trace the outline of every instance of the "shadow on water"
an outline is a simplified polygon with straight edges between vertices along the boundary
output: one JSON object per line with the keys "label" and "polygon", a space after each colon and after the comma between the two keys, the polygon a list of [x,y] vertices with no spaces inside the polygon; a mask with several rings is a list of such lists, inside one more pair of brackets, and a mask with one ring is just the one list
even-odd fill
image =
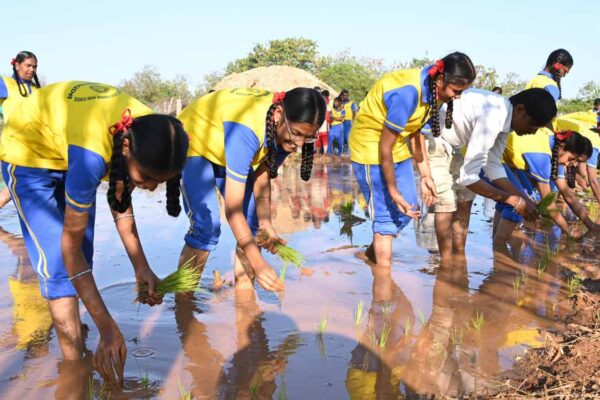
{"label": "shadow on water", "polygon": [[[228,286],[213,290],[212,271],[218,271],[230,280],[234,238],[226,229],[217,250],[211,254],[201,285],[202,291],[192,296],[166,296],[164,304],[153,308],[132,304],[134,293],[133,273],[114,231],[106,204],[98,203],[94,276],[102,289],[104,299],[126,338],[128,349],[124,391],[104,387],[97,373],[93,373],[90,354],[80,362],[62,362],[45,304],[41,298],[18,231],[12,206],[0,210],[0,260],[5,268],[0,269],[0,398],[119,399],[173,398],[270,399],[305,398],[321,399],[424,398],[436,395],[455,396],[484,395],[495,391],[495,375],[512,367],[526,349],[541,345],[538,330],[548,327],[560,314],[557,304],[568,295],[564,267],[574,264],[597,268],[595,243],[589,240],[576,244],[561,241],[552,229],[523,229],[509,250],[495,251],[491,248],[489,220],[474,207],[466,259],[457,259],[447,265],[439,265],[430,217],[404,230],[394,242],[394,268],[380,269],[365,261],[364,248],[371,240],[371,223],[347,161],[322,157],[315,160],[313,177],[308,183],[299,180],[297,159],[284,164],[281,177],[273,182],[273,213],[275,228],[309,260],[303,269],[288,269],[285,297],[262,291],[240,291]],[[140,232],[149,260],[160,277],[173,270],[188,223],[185,218],[163,219],[162,193],[136,193],[134,199]],[[86,347],[94,350],[99,336],[87,313],[81,318],[91,327]],[[268,261],[278,269],[282,263],[274,256],[266,255]]]}

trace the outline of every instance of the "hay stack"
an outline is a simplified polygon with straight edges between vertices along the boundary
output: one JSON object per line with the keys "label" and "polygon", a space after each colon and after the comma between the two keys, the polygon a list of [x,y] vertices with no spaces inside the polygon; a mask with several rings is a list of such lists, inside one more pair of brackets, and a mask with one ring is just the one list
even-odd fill
{"label": "hay stack", "polygon": [[265,89],[271,91],[287,91],[296,87],[311,87],[319,86],[322,90],[326,89],[329,90],[332,98],[338,95],[337,91],[308,72],[304,70],[287,66],[271,66],[269,67],[260,67],[252,69],[242,73],[234,73],[223,78],[220,82],[215,85],[214,89],[217,90],[228,88],[253,87]]}

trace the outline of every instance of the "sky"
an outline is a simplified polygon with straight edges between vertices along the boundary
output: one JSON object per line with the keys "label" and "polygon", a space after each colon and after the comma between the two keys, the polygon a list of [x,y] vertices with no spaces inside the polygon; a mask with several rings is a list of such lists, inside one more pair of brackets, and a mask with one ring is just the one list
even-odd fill
{"label": "sky", "polygon": [[403,1],[283,1],[235,0],[211,2],[202,1],[106,0],[102,1],[42,0],[5,1],[2,7],[0,53],[0,74],[10,74],[10,60],[19,50],[30,50],[38,56],[38,73],[48,83],[67,80],[85,80],[116,84],[132,75],[146,64],[156,67],[163,77],[170,79],[182,73],[195,88],[207,73],[223,69],[229,61],[245,56],[255,44],[288,37],[304,37],[317,41],[321,55],[332,55],[347,49],[352,55],[383,59],[388,64],[425,56],[439,58],[452,51],[462,51],[469,55],[474,63],[496,68],[500,75],[515,71],[523,80],[529,80],[542,69],[549,53],[558,48],[566,48],[574,57],[574,67],[562,83],[564,98],[575,97],[582,84],[592,80],[599,82],[600,50],[600,3],[591,0],[549,1],[528,0],[480,1],[453,0]]}

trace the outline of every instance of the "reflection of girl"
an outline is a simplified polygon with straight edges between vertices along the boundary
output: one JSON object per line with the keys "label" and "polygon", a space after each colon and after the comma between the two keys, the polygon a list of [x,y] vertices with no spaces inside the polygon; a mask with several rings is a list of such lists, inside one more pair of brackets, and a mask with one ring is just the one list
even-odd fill
{"label": "reflection of girl", "polygon": [[195,265],[202,271],[210,252],[216,247],[220,234],[220,216],[216,193],[217,187],[225,201],[225,213],[238,245],[261,286],[270,291],[283,291],[283,285],[270,265],[265,261],[255,240],[254,235],[258,227],[266,231],[271,240],[263,245],[274,252],[274,241],[283,242],[273,228],[271,218],[271,179],[277,177],[279,165],[287,155],[302,147],[302,179],[309,180],[313,158],[313,144],[318,129],[324,121],[326,109],[323,97],[315,89],[297,88],[288,92],[275,94],[257,89],[238,89],[217,91],[202,97],[189,104],[179,115],[191,139],[187,163],[183,173],[184,201],[191,223],[181,255],[181,263],[185,262],[195,255]]}

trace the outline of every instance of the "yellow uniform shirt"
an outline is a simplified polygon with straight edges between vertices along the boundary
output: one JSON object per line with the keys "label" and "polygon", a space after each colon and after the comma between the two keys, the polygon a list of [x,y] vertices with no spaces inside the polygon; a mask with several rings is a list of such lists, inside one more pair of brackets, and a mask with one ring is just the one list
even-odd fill
{"label": "yellow uniform shirt", "polygon": [[2,113],[5,123],[8,119],[12,110],[13,110],[23,101],[28,99],[32,93],[38,90],[38,88],[30,82],[21,82],[21,91],[24,91],[28,95],[22,96],[17,82],[15,78],[2,76],[4,77],[0,77],[0,104],[2,111]]}
{"label": "yellow uniform shirt", "polygon": [[60,170],[68,170],[68,146],[73,145],[97,153],[108,163],[112,154],[113,140],[108,128],[119,121],[124,110],[130,108],[133,117],[149,114],[153,111],[137,100],[114,87],[105,84],[79,81],[67,81],[46,86],[37,91],[25,102],[12,112],[0,139],[0,159],[5,162],[19,166]]}
{"label": "yellow uniform shirt", "polygon": [[351,160],[361,164],[375,165],[380,164],[379,144],[382,130],[384,125],[399,134],[393,149],[393,159],[395,163],[403,161],[411,157],[405,137],[420,130],[428,134],[430,129],[423,127],[428,120],[430,94],[428,84],[428,71],[431,67],[420,69],[400,70],[386,74],[376,83],[367,95],[357,115],[349,140]]}
{"label": "yellow uniform shirt", "polygon": [[555,101],[559,101],[559,91],[557,83],[553,79],[551,74],[545,71],[541,71],[526,85],[525,89],[535,88],[539,88],[543,89],[547,91],[554,97]]}
{"label": "yellow uniform shirt", "polygon": [[226,167],[226,173],[233,178],[240,181],[246,181],[249,165],[257,167],[267,154],[268,149],[265,143],[266,117],[269,108],[272,104],[273,93],[260,89],[242,88],[244,89],[226,89],[214,92],[193,101],[178,116],[190,138],[188,157],[202,156],[217,165]]}
{"label": "yellow uniform shirt", "polygon": [[[332,116],[330,125],[333,126],[337,126],[343,124],[344,122],[346,111],[343,109],[339,110],[333,109],[331,111],[331,116]],[[333,117],[338,118],[343,118],[343,120],[334,120]]]}

